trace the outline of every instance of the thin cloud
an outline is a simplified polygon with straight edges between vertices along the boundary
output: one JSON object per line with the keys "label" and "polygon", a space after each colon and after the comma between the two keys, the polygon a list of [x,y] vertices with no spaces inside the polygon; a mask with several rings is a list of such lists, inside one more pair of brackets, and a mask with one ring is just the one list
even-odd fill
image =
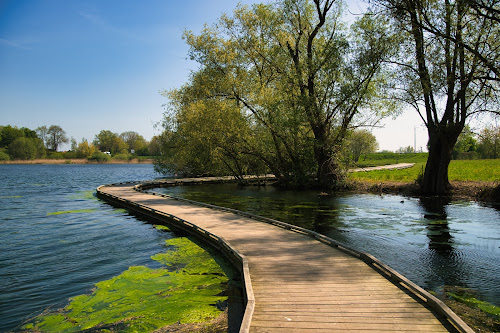
{"label": "thin cloud", "polygon": [[107,31],[113,33],[118,34],[129,39],[137,40],[142,42],[144,39],[137,35],[129,32],[128,30],[119,28],[115,26],[101,16],[99,15],[83,11],[79,11],[78,14],[87,21],[93,25],[103,30],[103,31]]}
{"label": "thin cloud", "polygon": [[30,48],[23,45],[19,43],[14,42],[10,40],[2,38],[0,38],[0,45],[1,45],[14,48],[26,50],[30,50]]}

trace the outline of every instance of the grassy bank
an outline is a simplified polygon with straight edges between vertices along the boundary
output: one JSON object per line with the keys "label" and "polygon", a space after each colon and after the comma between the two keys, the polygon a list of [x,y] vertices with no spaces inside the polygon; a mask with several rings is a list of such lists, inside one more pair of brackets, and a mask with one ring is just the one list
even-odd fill
{"label": "grassy bank", "polygon": [[[493,160],[457,160],[451,161],[449,168],[449,177],[450,181],[462,182],[466,181],[479,182],[496,182],[500,181],[500,158]],[[350,175],[350,179],[371,182],[377,183],[386,181],[411,183],[416,181],[420,174],[422,174],[425,167],[425,161],[423,162],[418,162],[411,168],[399,170],[383,170],[363,172],[353,173]],[[410,161],[399,161],[402,162],[412,162]]]}
{"label": "grassy bank", "polygon": [[[493,160],[457,160],[451,161],[449,168],[449,179],[452,186],[451,196],[456,198],[489,201],[500,201],[500,159]],[[360,192],[389,193],[395,193],[413,195],[419,195],[419,188],[416,184],[417,179],[423,174],[425,167],[425,160],[417,162],[420,157],[416,156],[409,159],[400,158],[398,163],[407,162],[412,162],[416,164],[412,167],[407,169],[395,170],[381,170],[351,173],[349,176],[353,190]],[[395,163],[394,159],[378,160],[388,164]]]}

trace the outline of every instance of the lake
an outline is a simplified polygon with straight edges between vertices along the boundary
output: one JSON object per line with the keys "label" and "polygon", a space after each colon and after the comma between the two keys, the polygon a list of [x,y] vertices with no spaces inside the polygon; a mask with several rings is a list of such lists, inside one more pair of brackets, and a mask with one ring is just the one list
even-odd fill
{"label": "lake", "polygon": [[[57,309],[67,304],[68,298],[90,292],[95,283],[117,276],[132,266],[158,267],[158,262],[151,259],[153,255],[170,250],[164,241],[177,237],[174,233],[157,230],[150,223],[95,198],[93,194],[97,186],[108,183],[154,179],[160,177],[149,164],[97,165],[0,165],[0,331],[14,330],[25,320],[39,314],[48,308]],[[232,183],[223,185],[185,186],[161,189],[167,193],[264,215],[320,232],[358,250],[369,252],[426,289],[437,290],[444,285],[461,285],[477,290],[482,299],[500,306],[500,212],[494,208],[471,202],[442,202],[434,198],[420,199],[389,195],[322,195],[316,191],[281,191],[271,187],[238,187]],[[435,217],[444,212],[447,218]],[[438,214],[431,218],[423,217],[430,214]]]}
{"label": "lake", "polygon": [[94,284],[121,274],[133,266],[159,267],[159,263],[151,259],[153,255],[171,250],[164,241],[178,236],[173,233],[155,229],[153,225],[95,198],[93,194],[97,186],[107,183],[153,179],[159,176],[150,164],[97,165],[0,165],[0,332],[14,330],[25,320],[39,314],[48,308],[55,309],[66,306],[68,298],[91,292]]}

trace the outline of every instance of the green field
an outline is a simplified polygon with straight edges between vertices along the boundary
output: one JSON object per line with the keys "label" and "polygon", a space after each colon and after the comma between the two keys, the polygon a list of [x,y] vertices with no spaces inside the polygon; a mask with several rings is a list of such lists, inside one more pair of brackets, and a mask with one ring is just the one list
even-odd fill
{"label": "green field", "polygon": [[[409,163],[417,163],[412,168],[400,170],[386,170],[374,171],[351,173],[349,177],[354,180],[359,180],[373,182],[395,181],[396,182],[414,182],[420,174],[422,174],[425,167],[426,154],[410,154],[407,159],[403,153],[398,159],[392,158],[379,159],[369,160],[370,154],[362,166],[371,166],[393,164],[406,162]],[[500,181],[500,159],[493,160],[452,160],[449,167],[449,181],[480,181],[491,182]]]}
{"label": "green field", "polygon": [[427,153],[417,153],[401,154],[389,152],[385,153],[374,153],[361,156],[358,162],[353,167],[369,167],[385,165],[403,163],[425,163],[427,159],[428,155]]}

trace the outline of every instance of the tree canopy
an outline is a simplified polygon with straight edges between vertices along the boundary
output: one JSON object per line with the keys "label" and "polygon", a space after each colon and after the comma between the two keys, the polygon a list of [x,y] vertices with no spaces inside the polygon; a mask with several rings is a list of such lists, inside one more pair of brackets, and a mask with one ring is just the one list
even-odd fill
{"label": "tree canopy", "polygon": [[[283,0],[272,4],[258,4],[250,7],[239,5],[231,16],[223,15],[215,25],[207,27],[198,35],[186,30],[184,37],[190,47],[190,58],[200,63],[200,69],[194,72],[186,85],[179,89],[163,93],[171,99],[164,121],[171,157],[163,160],[187,171],[195,165],[201,170],[225,169],[236,175],[252,169],[266,168],[282,182],[297,185],[316,183],[326,187],[340,186],[343,181],[343,171],[339,161],[345,137],[354,126],[374,122],[394,105],[387,98],[386,77],[381,64],[393,53],[394,37],[387,30],[384,21],[369,15],[362,17],[349,31],[341,19],[342,5],[332,0],[298,1]],[[200,143],[209,148],[197,150]]]}

